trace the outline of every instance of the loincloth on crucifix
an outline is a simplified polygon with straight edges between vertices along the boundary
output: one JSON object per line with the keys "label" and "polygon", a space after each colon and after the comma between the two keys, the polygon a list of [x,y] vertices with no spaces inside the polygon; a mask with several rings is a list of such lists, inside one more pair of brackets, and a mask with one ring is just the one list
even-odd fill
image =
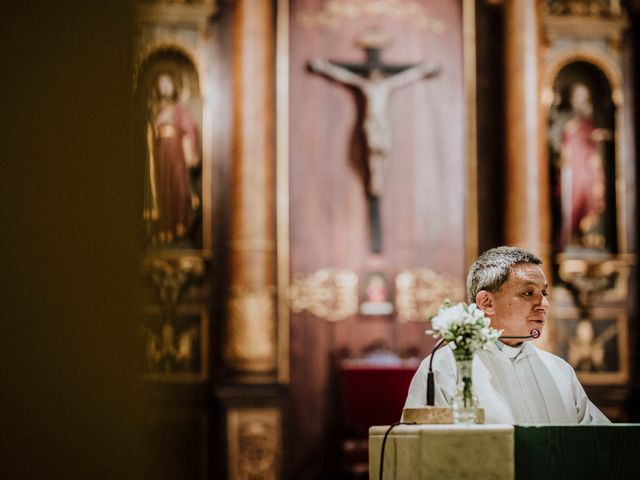
{"label": "loincloth on crucifix", "polygon": [[374,31],[362,35],[357,40],[357,44],[365,50],[366,60],[362,63],[339,63],[317,58],[310,61],[309,67],[312,72],[321,74],[333,80],[356,89],[364,97],[365,109],[362,127],[366,142],[367,167],[368,175],[366,189],[368,201],[371,238],[371,250],[379,253],[382,249],[380,207],[380,199],[383,194],[385,173],[389,163],[392,142],[391,135],[391,127],[388,112],[389,97],[392,91],[422,78],[432,77],[438,74],[439,68],[431,63],[425,62],[413,65],[405,64],[383,64],[380,59],[381,50],[389,43],[388,37],[380,32]]}

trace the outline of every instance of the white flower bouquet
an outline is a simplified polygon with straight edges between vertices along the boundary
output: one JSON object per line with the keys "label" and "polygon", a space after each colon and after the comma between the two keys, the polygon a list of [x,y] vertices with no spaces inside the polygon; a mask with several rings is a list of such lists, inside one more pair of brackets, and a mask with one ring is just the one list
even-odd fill
{"label": "white flower bouquet", "polygon": [[457,376],[456,374],[457,391],[452,401],[454,423],[476,423],[478,414],[478,400],[473,391],[472,374],[472,362],[474,353],[482,348],[487,344],[498,339],[502,331],[490,327],[490,319],[485,316],[483,311],[474,303],[469,304],[461,303],[454,305],[447,299],[439,309],[437,315],[431,318],[431,328],[425,332],[446,341],[453,351],[456,362]]}
{"label": "white flower bouquet", "polygon": [[436,338],[440,337],[446,341],[453,350],[456,359],[465,360],[471,359],[474,353],[482,348],[488,343],[496,341],[503,332],[490,327],[490,319],[485,316],[483,311],[474,303],[468,305],[464,303],[452,304],[449,300],[445,300],[435,316],[431,318],[431,328],[425,332],[431,334]]}

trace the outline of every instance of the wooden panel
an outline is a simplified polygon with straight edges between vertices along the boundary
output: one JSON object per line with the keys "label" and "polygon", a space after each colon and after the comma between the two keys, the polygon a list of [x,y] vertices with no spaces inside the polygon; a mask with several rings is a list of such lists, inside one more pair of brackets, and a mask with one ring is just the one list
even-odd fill
{"label": "wooden panel", "polygon": [[[427,11],[430,27],[420,28],[401,9],[373,16],[360,7],[368,2],[354,3],[357,15],[351,18],[334,12],[335,28],[301,22],[303,14],[318,21],[328,2],[317,0],[301,0],[290,3],[289,96],[290,274],[306,276],[323,268],[349,269],[359,275],[360,302],[364,300],[366,276],[374,271],[385,274],[392,301],[394,278],[402,269],[427,268],[463,281],[466,271],[466,211],[467,161],[465,157],[465,130],[463,72],[462,2],[434,1],[416,2],[421,12]],[[343,355],[358,356],[376,343],[399,353],[427,354],[433,344],[422,322],[397,323],[395,316],[364,316],[356,314],[335,324],[305,313],[291,314],[291,415],[290,447],[286,475],[292,478],[313,478],[317,472],[331,470],[332,454],[339,444],[337,433],[336,360]],[[308,71],[307,64],[314,57],[341,63],[364,63],[366,53],[354,43],[357,36],[374,26],[390,36],[392,43],[381,51],[381,61],[386,64],[417,64],[427,61],[441,66],[437,77],[418,80],[391,93],[389,102],[392,148],[385,179],[385,191],[379,202],[382,222],[382,253],[371,252],[366,193],[366,145],[361,126],[364,114],[362,98],[357,91]]]}
{"label": "wooden panel", "polygon": [[307,71],[307,63],[313,56],[340,62],[362,62],[365,53],[353,43],[357,35],[376,24],[391,37],[393,43],[382,51],[382,60],[387,63],[413,64],[431,60],[443,69],[437,77],[417,81],[392,93],[389,106],[393,142],[391,158],[386,177],[386,192],[380,203],[383,226],[383,258],[387,268],[427,267],[461,277],[464,273],[464,228],[466,163],[464,157],[461,10],[460,5],[448,2],[427,2],[426,6],[431,16],[444,24],[444,31],[440,34],[412,28],[407,21],[364,17],[340,23],[339,29],[302,28],[296,20],[301,12],[318,11],[324,3],[319,1],[293,1],[291,14],[290,93],[291,261],[293,272],[309,272],[332,264],[362,270],[370,260],[366,201],[364,193],[364,139],[360,129],[362,106],[353,91],[339,84]]}
{"label": "wooden panel", "polygon": [[636,425],[594,426],[583,426],[573,426],[515,427],[515,440],[516,478],[526,480],[555,478],[572,479],[625,478],[635,478],[637,474],[636,458],[639,452],[640,436],[640,428]]}

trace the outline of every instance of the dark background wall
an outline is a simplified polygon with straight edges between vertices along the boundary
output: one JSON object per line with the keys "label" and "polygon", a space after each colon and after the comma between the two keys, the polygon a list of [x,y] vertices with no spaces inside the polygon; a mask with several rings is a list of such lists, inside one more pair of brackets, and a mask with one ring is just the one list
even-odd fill
{"label": "dark background wall", "polygon": [[141,478],[145,477],[148,444],[143,427],[143,407],[135,378],[140,352],[135,343],[134,290],[137,245],[134,182],[135,173],[130,154],[130,103],[132,71],[132,9],[128,2],[39,2],[4,5],[1,31],[3,111],[0,132],[1,155],[2,263],[2,426],[0,454],[4,479]]}
{"label": "dark background wall", "polygon": [[501,6],[478,0],[476,10],[477,126],[478,206],[478,250],[481,252],[504,243],[505,163],[504,120],[504,56],[503,11]]}

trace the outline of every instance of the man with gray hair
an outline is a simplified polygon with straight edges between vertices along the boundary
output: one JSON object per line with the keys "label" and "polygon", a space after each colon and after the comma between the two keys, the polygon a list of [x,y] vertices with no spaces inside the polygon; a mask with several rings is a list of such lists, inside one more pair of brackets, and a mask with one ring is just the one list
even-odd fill
{"label": "man with gray hair", "polygon": [[[473,382],[480,406],[485,409],[486,422],[518,424],[529,423],[564,424],[589,423],[611,423],[601,411],[590,402],[572,367],[559,357],[535,347],[529,340],[538,337],[544,327],[549,309],[546,277],[540,266],[542,262],[537,256],[523,249],[514,247],[497,247],[482,254],[470,268],[467,279],[467,291],[470,302],[475,302],[490,320],[492,327],[503,331],[501,339],[476,352],[473,362]],[[451,348],[443,348],[433,358],[435,405],[451,406],[456,390],[456,366]],[[421,363],[410,385],[405,407],[418,407],[426,405],[427,391],[427,376],[431,355]]]}

